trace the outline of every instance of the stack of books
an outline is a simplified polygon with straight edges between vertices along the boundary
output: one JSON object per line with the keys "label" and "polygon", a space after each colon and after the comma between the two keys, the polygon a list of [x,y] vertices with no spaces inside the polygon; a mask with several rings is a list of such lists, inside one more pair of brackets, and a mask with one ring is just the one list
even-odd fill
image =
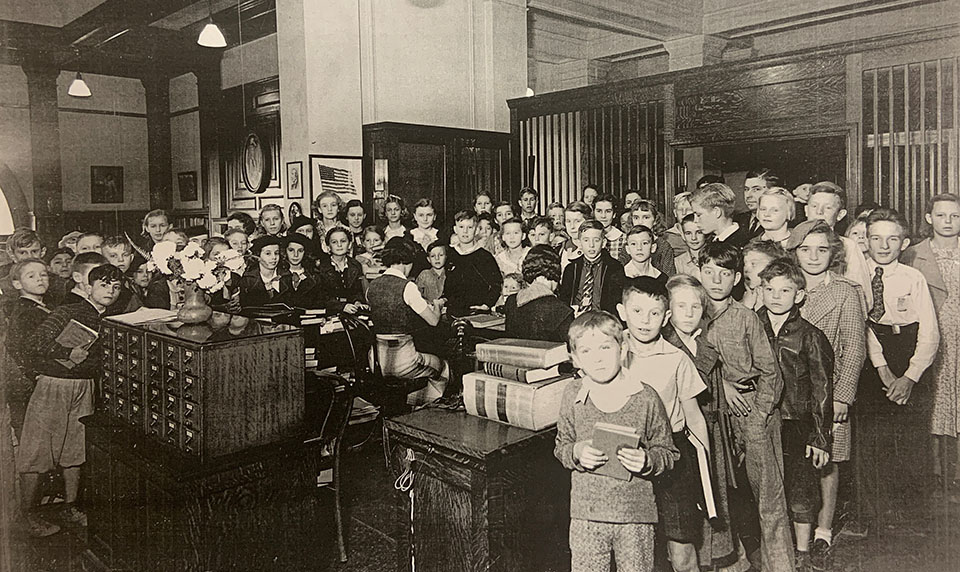
{"label": "stack of books", "polygon": [[564,390],[574,376],[565,344],[561,343],[506,338],[476,345],[476,356],[479,363],[479,371],[465,374],[463,380],[463,394],[465,407],[469,414],[532,430],[541,430],[556,424]]}
{"label": "stack of books", "polygon": [[314,347],[305,347],[305,368],[309,369],[318,367],[317,349]]}

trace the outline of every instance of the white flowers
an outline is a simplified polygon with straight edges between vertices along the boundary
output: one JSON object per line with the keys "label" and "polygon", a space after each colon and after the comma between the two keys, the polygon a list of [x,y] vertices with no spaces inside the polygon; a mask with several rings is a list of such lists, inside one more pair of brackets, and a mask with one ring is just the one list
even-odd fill
{"label": "white flowers", "polygon": [[224,280],[229,279],[230,272],[241,272],[245,265],[245,261],[242,255],[235,250],[229,249],[219,252],[210,260],[205,259],[205,254],[202,248],[194,242],[189,243],[181,250],[177,252],[177,245],[170,241],[162,241],[154,246],[147,264],[149,270],[158,270],[163,274],[185,282],[193,282],[200,288],[211,293],[220,290],[224,285]]}

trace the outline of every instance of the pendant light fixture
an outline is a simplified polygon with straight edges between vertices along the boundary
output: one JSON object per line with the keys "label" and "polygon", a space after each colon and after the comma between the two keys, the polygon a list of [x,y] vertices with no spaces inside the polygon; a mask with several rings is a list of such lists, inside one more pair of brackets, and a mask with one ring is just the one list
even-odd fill
{"label": "pendant light fixture", "polygon": [[67,90],[68,95],[79,98],[84,98],[91,97],[92,93],[82,76],[79,70],[76,74],[75,78],[71,83]]}
{"label": "pendant light fixture", "polygon": [[211,48],[225,48],[227,44],[222,31],[212,20],[212,9],[209,0],[208,1],[208,18],[207,22],[201,31],[197,40],[199,46]]}

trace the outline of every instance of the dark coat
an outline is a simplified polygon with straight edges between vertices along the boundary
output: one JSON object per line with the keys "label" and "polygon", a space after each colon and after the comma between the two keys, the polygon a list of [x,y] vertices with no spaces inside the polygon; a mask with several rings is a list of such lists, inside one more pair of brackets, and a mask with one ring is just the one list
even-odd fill
{"label": "dark coat", "polygon": [[318,273],[319,287],[324,297],[324,305],[329,313],[339,313],[346,303],[356,303],[365,301],[363,285],[363,269],[361,264],[348,256],[346,269],[342,274],[336,270],[330,260],[320,263],[318,267]]}
{"label": "dark coat", "polygon": [[825,334],[800,316],[799,309],[794,307],[778,334],[774,334],[766,307],[757,311],[773,350],[784,381],[781,410],[784,419],[804,421],[810,429],[807,444],[829,452],[832,446],[834,352]]}
{"label": "dark coat", "polygon": [[[601,250],[600,259],[603,266],[600,278],[600,294],[599,308],[616,316],[617,314],[616,305],[621,302],[623,286],[625,279],[623,266],[617,261],[612,258],[606,250]],[[584,256],[580,256],[568,264],[563,272],[557,293],[558,299],[571,306],[576,305],[575,301],[580,284],[585,262]]]}

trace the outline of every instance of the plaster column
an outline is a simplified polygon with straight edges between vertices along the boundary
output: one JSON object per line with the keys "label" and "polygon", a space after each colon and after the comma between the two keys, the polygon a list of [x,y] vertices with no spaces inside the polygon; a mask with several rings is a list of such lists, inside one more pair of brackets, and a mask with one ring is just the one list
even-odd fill
{"label": "plaster column", "polygon": [[34,194],[33,207],[38,231],[45,245],[56,245],[63,232],[63,201],[57,82],[60,70],[50,66],[24,64],[23,70],[27,78],[30,122]]}
{"label": "plaster column", "polygon": [[713,35],[694,35],[664,42],[664,47],[669,55],[669,71],[674,71],[721,63],[723,51],[726,47],[728,40]]}
{"label": "plaster column", "polygon": [[281,103],[281,127],[283,135],[282,164],[293,161],[303,161],[304,183],[309,184],[309,154],[358,156],[362,155],[362,106],[360,52],[360,0],[277,0],[277,33]]}
{"label": "plaster column", "polygon": [[171,132],[169,110],[169,78],[158,70],[153,70],[147,76],[140,79],[145,89],[145,96],[147,121],[150,209],[163,209],[171,212],[173,203]]}
{"label": "plaster column", "polygon": [[508,131],[511,124],[506,99],[525,96],[527,87],[527,17],[525,0],[422,0],[398,2],[382,2],[378,0],[359,0],[361,7],[362,56],[364,123],[391,121],[487,130]]}
{"label": "plaster column", "polygon": [[200,193],[205,199],[208,211],[213,218],[226,216],[226,202],[225,194],[231,190],[221,188],[219,149],[219,115],[221,100],[221,70],[219,54],[201,62],[194,72],[197,78],[197,88],[199,112],[200,148]]}

